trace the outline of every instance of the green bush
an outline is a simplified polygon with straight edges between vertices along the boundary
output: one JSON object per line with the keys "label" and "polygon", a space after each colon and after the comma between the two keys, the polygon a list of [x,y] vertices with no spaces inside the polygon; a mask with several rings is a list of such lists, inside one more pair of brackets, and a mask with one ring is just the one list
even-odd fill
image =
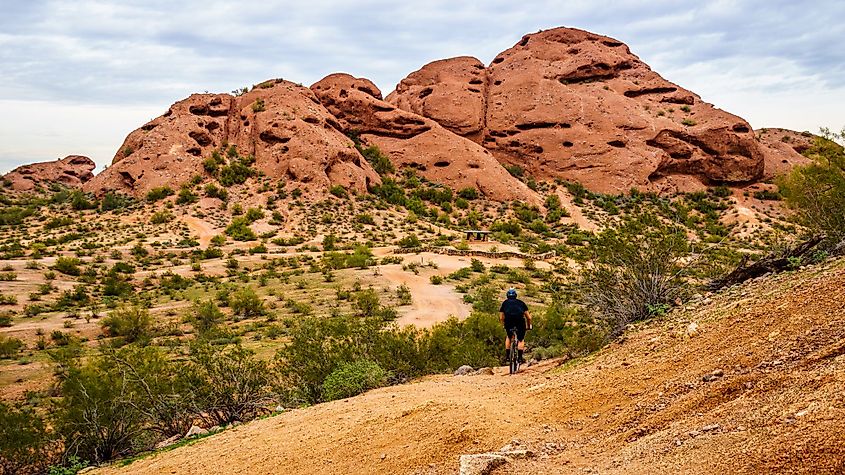
{"label": "green bush", "polygon": [[18,474],[22,475],[43,473],[58,454],[54,435],[40,415],[28,408],[17,408],[11,407],[4,402],[0,402],[0,474]]}
{"label": "green bush", "polygon": [[364,149],[359,148],[359,150],[364,157],[372,166],[375,171],[380,175],[386,175],[395,172],[395,168],[389,158],[381,152],[379,148],[375,145],[373,145]]}
{"label": "green bush", "polygon": [[193,303],[186,319],[200,335],[206,335],[213,332],[217,327],[217,325],[225,320],[225,316],[216,305],[212,299],[207,300],[198,300]]}
{"label": "green bush", "polygon": [[597,236],[594,241],[593,265],[582,272],[579,286],[584,303],[596,312],[608,325],[611,337],[618,336],[630,322],[644,319],[653,315],[653,309],[672,304],[681,296],[685,283],[685,273],[680,261],[690,253],[687,238],[683,229],[668,226],[652,215],[636,215],[628,218],[616,228],[608,228]]}
{"label": "green bush", "polygon": [[129,343],[141,340],[147,340],[151,336],[152,328],[152,319],[147,310],[136,305],[126,305],[111,312],[101,323],[102,327],[107,330],[109,335],[115,337],[121,337],[125,342]]}
{"label": "green bush", "polygon": [[265,310],[263,302],[251,287],[244,287],[231,295],[229,300],[229,304],[234,314],[243,318],[250,318],[260,316],[264,314]]}
{"label": "green bush", "polygon": [[414,234],[408,234],[399,240],[397,244],[398,244],[400,248],[416,248],[421,246],[421,243],[418,237]]}
{"label": "green bush", "polygon": [[104,195],[100,205],[101,211],[111,211],[125,208],[132,204],[132,198],[115,192],[109,191]]}
{"label": "green bush", "polygon": [[174,191],[170,187],[165,186],[161,187],[157,187],[152,189],[147,193],[146,198],[147,201],[152,202],[158,201],[163,199],[174,194]]}
{"label": "green bush", "polygon": [[387,378],[386,372],[376,362],[364,360],[341,364],[324,379],[322,390],[323,400],[329,401],[351,397],[384,385]]}
{"label": "green bush", "polygon": [[241,157],[220,168],[219,181],[223,186],[228,187],[238,184],[242,184],[255,175],[256,171],[251,166],[254,161],[254,157]]}
{"label": "green bush", "polygon": [[19,339],[13,337],[9,337],[5,335],[0,335],[0,359],[8,359],[17,357],[20,351],[24,347],[24,343]]}
{"label": "green bush", "polygon": [[198,202],[199,198],[190,188],[186,187],[182,187],[179,192],[176,200],[176,204],[180,205],[187,204],[192,204]]}
{"label": "green bush", "polygon": [[779,188],[788,206],[795,211],[798,221],[813,232],[826,235],[828,239],[828,245],[837,247],[841,250],[845,250],[845,149],[832,139],[845,139],[845,129],[839,134],[832,134],[826,130],[822,130],[822,137],[818,137],[813,146],[803,153],[813,159],[815,163],[802,167],[796,167],[789,174],[778,181]]}
{"label": "green bush", "polygon": [[72,257],[67,257],[63,256],[58,258],[51,268],[63,274],[73,276],[79,276],[81,273],[80,265],[83,263],[79,259]]}
{"label": "green bush", "polygon": [[163,224],[168,222],[172,220],[174,216],[170,212],[165,210],[155,212],[150,219],[151,224]]}
{"label": "green bush", "polygon": [[224,232],[237,241],[252,241],[257,239],[257,235],[252,230],[249,226],[250,222],[249,220],[242,216],[233,219]]}

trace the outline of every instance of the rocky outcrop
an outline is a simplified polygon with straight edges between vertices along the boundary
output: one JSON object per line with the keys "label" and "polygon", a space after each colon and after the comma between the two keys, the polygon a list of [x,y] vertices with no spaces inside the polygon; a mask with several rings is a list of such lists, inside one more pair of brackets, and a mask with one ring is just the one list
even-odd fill
{"label": "rocky outcrop", "polygon": [[35,163],[21,166],[13,170],[2,177],[8,188],[15,191],[31,191],[46,187],[53,183],[73,188],[78,188],[94,177],[93,172],[96,166],[92,160],[85,156],[71,155],[55,161]]}
{"label": "rocky outcrop", "polygon": [[364,191],[369,187],[380,182],[380,178],[354,147],[353,142],[342,133],[336,120],[320,103],[310,89],[282,80],[271,80],[260,84],[251,91],[240,96],[225,94],[195,94],[175,104],[164,114],[131,133],[115,156],[111,166],[86,185],[87,190],[101,192],[111,189],[121,189],[138,195],[158,186],[178,187],[198,174],[206,174],[202,164],[213,152],[227,146],[235,145],[240,156],[252,155],[255,159],[254,168],[273,180],[290,180],[315,189],[326,189],[331,185],[339,184],[356,191]]}
{"label": "rocky outcrop", "polygon": [[704,183],[740,183],[758,180],[764,176],[764,154],[747,122],[702,101],[697,95],[660,77],[618,40],[576,29],[558,28],[524,36],[519,43],[498,55],[487,68],[473,58],[461,57],[432,63],[406,77],[386,99],[400,108],[434,119],[453,132],[472,139],[489,150],[502,162],[520,165],[538,178],[575,179],[594,191],[619,192],[635,187],[643,189],[687,188]]}
{"label": "rocky outcrop", "polygon": [[764,128],[755,131],[759,141],[763,147],[764,155],[764,177],[768,179],[784,174],[796,166],[808,165],[813,161],[801,154],[813,145],[816,138],[814,134],[807,132],[800,132],[779,128]]}
{"label": "rocky outcrop", "polygon": [[356,132],[366,144],[375,144],[400,168],[413,168],[422,176],[431,181],[444,184],[456,190],[468,187],[476,188],[487,198],[500,201],[517,199],[530,202],[538,202],[537,195],[524,184],[509,174],[490,152],[472,141],[450,132],[435,121],[401,109],[382,100],[381,93],[370,80],[355,78],[347,74],[333,74],[316,83],[311,87],[321,102],[338,120],[345,131]]}

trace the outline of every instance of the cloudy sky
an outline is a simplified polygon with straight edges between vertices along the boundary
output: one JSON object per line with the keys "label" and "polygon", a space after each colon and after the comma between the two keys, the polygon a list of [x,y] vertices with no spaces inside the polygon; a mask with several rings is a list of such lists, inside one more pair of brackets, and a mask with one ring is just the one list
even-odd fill
{"label": "cloudy sky", "polygon": [[101,165],[107,164],[128,133],[192,92],[226,92],[270,78],[281,77],[308,85],[335,71],[371,78],[386,94],[408,73],[435,59],[472,54],[487,64],[499,52],[512,46],[523,34],[557,26],[578,27],[620,39],[664,77],[700,94],[703,99],[749,120],[755,128],[775,126],[815,131],[822,125],[838,130],[845,125],[845,21],[845,2],[838,0],[765,0],[531,1],[378,0],[347,2],[326,0],[241,2],[200,0],[91,1],[3,0],[0,29],[0,173],[26,162],[55,159],[69,154],[88,155]]}

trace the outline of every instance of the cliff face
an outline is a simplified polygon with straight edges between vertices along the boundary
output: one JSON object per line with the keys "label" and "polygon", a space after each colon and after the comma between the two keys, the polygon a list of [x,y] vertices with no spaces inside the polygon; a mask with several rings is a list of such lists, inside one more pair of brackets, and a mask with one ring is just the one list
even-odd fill
{"label": "cliff face", "polygon": [[669,186],[691,186],[690,176],[701,182],[743,183],[762,178],[764,170],[764,154],[747,121],[702,102],[697,95],[660,77],[618,40],[580,30],[559,28],[525,36],[520,42],[497,56],[488,68],[473,58],[462,57],[430,63],[403,80],[386,100],[408,111],[429,117],[455,133],[470,138],[491,151],[500,161],[520,165],[542,179],[557,177],[581,182],[595,191],[620,192],[634,187],[658,189]]}
{"label": "cliff face", "polygon": [[93,172],[96,166],[94,162],[87,157],[78,155],[71,155],[62,159],[49,162],[41,162],[21,166],[2,176],[3,180],[9,183],[9,189],[16,191],[32,191],[39,187],[47,186],[52,183],[60,184],[69,187],[78,188],[94,177]]}

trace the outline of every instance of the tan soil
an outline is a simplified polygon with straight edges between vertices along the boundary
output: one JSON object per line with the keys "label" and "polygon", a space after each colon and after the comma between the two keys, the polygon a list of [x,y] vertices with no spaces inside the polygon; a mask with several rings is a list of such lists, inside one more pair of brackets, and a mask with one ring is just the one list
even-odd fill
{"label": "tan soil", "polygon": [[[517,460],[491,473],[587,473],[619,474],[688,473],[843,473],[845,466],[845,338],[845,260],[754,283],[719,294],[709,303],[674,313],[662,321],[648,324],[589,358],[556,370],[554,361],[532,367],[514,378],[498,373],[491,376],[434,376],[406,385],[378,389],[357,397],[293,411],[232,429],[189,446],[141,459],[127,466],[106,468],[98,473],[189,474],[295,473],[299,474],[398,473],[454,474],[461,454],[495,451],[515,438],[535,456]],[[719,369],[725,374],[708,383],[701,378]],[[692,337],[684,332],[692,320],[701,327]]]}

